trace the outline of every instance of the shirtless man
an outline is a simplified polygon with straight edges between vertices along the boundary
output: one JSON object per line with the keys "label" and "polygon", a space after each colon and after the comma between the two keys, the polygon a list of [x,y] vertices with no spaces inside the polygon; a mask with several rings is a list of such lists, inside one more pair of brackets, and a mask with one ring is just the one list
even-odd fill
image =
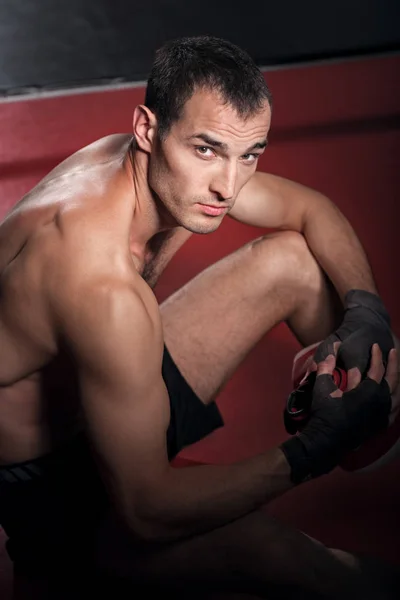
{"label": "shirtless man", "polygon": [[[15,566],[16,582],[48,576],[48,598],[77,597],[74,573],[95,573],[98,566],[110,576],[129,577],[134,584],[182,586],[187,599],[203,584],[222,591],[235,589],[270,598],[271,585],[292,586],[329,598],[349,598],[362,591],[364,598],[390,598],[381,581],[379,593],[351,555],[326,548],[301,533],[274,522],[259,508],[308,479],[330,472],[347,452],[387,424],[396,382],[397,360],[388,315],[378,295],[363,249],[348,221],[327,198],[296,183],[256,171],[258,157],[266,147],[271,114],[270,95],[261,73],[244,52],[219,39],[195,38],[175,41],[159,50],[149,81],[145,104],[134,108],[133,135],[112,135],[76,152],[51,172],[7,214],[0,228],[0,520],[9,537],[8,549]],[[312,415],[302,434],[259,456],[231,465],[173,469],[169,461],[183,448],[223,424],[214,399],[240,363],[260,338],[283,319],[304,346],[324,339],[316,354],[318,369]],[[252,242],[206,270],[159,307],[152,289],[167,263],[192,233],[213,233],[227,214],[245,223],[278,230]],[[344,403],[331,378],[339,341],[348,349],[349,401]]]}

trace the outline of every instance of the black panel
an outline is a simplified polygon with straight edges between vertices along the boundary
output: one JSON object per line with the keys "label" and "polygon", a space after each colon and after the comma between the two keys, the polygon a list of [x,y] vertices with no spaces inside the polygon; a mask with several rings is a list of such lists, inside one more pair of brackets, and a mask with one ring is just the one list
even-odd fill
{"label": "black panel", "polygon": [[325,0],[251,0],[247,2],[197,0],[150,0],[146,2],[129,0],[0,0],[0,92],[28,86],[68,87],[72,85],[97,83],[105,79],[142,80],[147,76],[155,49],[168,39],[184,35],[211,34],[227,38],[247,49],[259,65],[266,65],[392,50],[400,47],[399,0],[337,0],[329,3]]}

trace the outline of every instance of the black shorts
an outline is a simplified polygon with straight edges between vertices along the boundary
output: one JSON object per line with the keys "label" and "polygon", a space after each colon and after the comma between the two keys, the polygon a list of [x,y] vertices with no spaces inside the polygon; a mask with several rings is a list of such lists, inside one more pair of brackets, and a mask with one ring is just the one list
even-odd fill
{"label": "black shorts", "polygon": [[[7,548],[10,558],[25,572],[33,570],[37,572],[43,565],[54,568],[62,561],[73,561],[74,565],[87,564],[89,556],[93,555],[93,547],[97,525],[109,508],[109,500],[91,454],[88,442],[84,434],[80,434],[53,453],[28,462],[0,467],[0,523],[8,537]],[[167,434],[168,455],[170,460],[183,448],[201,439],[224,423],[215,403],[206,406],[200,401],[185,381],[165,347],[163,359],[162,374],[170,397],[171,419]]]}
{"label": "black shorts", "polygon": [[208,405],[203,404],[189,386],[180,373],[166,347],[164,347],[162,373],[170,398],[171,419],[167,434],[167,441],[169,458],[171,459],[184,448],[202,439],[219,427],[223,425],[222,417],[217,406],[214,402]]}

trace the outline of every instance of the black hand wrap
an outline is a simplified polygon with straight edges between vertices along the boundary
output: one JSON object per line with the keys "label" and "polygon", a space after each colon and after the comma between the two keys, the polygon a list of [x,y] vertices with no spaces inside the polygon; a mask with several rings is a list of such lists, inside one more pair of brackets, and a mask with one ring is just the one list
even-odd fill
{"label": "black hand wrap", "polygon": [[348,452],[357,448],[367,439],[382,429],[388,426],[388,421],[391,408],[391,398],[389,386],[384,378],[380,384],[369,378],[364,379],[356,388],[349,392],[344,393],[342,397],[331,397],[332,392],[337,389],[330,374],[325,374],[317,376],[314,388],[311,415],[303,429],[298,435],[284,442],[281,447],[291,467],[291,479],[296,484],[329,472],[341,462]]}
{"label": "black hand wrap", "polygon": [[319,345],[316,351],[314,359],[317,363],[323,360],[329,355],[333,353],[333,343],[337,341],[342,342],[338,352],[337,365],[347,370],[353,367],[358,367],[363,377],[368,371],[370,360],[370,351],[373,343],[378,343],[382,352],[384,365],[387,365],[389,351],[395,346],[391,330],[390,317],[379,296],[363,290],[351,290],[346,294],[344,305],[345,313],[342,323],[339,328]]}

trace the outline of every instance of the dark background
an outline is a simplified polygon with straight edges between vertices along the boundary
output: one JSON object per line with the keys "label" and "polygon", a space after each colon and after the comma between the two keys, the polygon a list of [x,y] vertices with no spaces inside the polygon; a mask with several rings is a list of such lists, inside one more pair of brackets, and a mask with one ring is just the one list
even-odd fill
{"label": "dark background", "polygon": [[261,66],[274,65],[326,58],[396,51],[400,49],[399,0],[303,0],[252,0],[248,1],[208,0],[150,0],[144,1],[110,0],[0,0],[0,94],[20,93],[36,87],[67,87],[100,83],[106,80],[138,81],[146,79],[155,49],[167,40],[184,35],[211,34],[226,38],[246,49]]}

